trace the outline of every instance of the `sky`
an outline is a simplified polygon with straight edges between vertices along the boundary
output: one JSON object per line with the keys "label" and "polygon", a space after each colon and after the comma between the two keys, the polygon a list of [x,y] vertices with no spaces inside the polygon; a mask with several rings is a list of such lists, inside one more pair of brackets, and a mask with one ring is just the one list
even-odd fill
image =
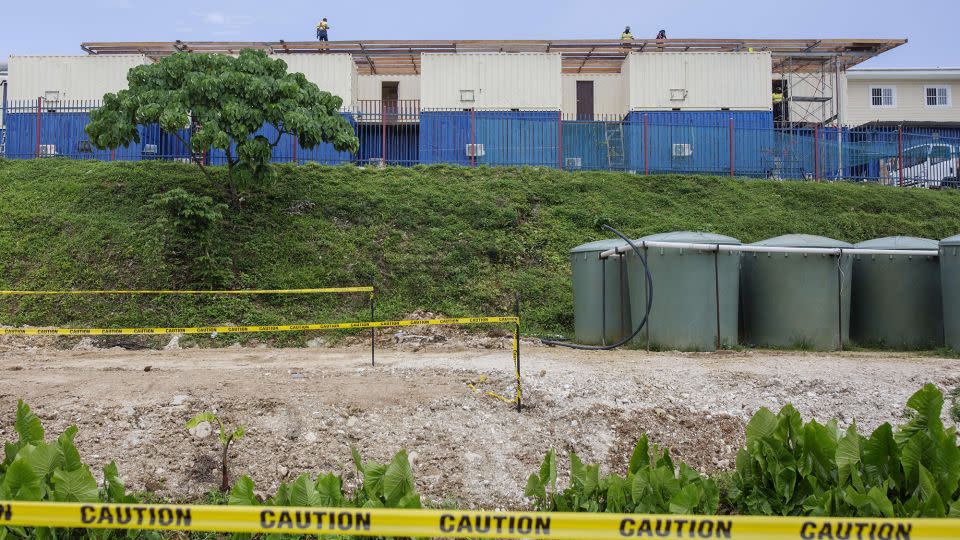
{"label": "sky", "polygon": [[241,41],[312,40],[315,26],[321,17],[329,18],[331,40],[394,39],[546,39],[617,38],[625,25],[630,25],[635,36],[653,38],[661,27],[673,38],[908,38],[910,43],[867,62],[862,67],[960,67],[960,45],[957,40],[960,1],[954,0],[771,0],[577,0],[342,0],[337,2],[265,0],[45,0],[39,9],[36,0],[3,0],[0,63],[10,54],[82,54],[79,44],[85,41],[169,41],[180,40]]}

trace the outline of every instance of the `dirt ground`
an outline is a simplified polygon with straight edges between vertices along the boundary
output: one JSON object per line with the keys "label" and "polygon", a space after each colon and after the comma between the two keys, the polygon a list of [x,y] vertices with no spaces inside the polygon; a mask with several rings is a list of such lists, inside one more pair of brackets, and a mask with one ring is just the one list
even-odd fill
{"label": "dirt ground", "polygon": [[68,351],[40,342],[0,343],[0,441],[14,440],[13,421],[17,399],[24,399],[42,419],[50,438],[76,423],[81,456],[96,469],[114,459],[131,489],[149,489],[175,499],[195,499],[218,484],[216,435],[188,432],[183,424],[196,413],[211,409],[232,424],[244,424],[249,432],[233,449],[233,472],[252,476],[260,493],[272,493],[280,481],[307,472],[335,471],[352,480],[351,445],[366,458],[386,462],[399,448],[409,450],[419,491],[439,504],[455,501],[467,507],[522,508],[525,477],[535,471],[548,448],[557,448],[564,470],[571,449],[588,462],[601,462],[603,471],[623,471],[634,441],[643,433],[702,471],[731,468],[748,417],[762,405],[775,410],[791,401],[806,418],[839,419],[844,426],[854,421],[863,431],[902,417],[907,397],[924,383],[932,381],[948,391],[960,383],[957,360],[902,354],[745,351],[711,353],[583,352],[522,343],[524,410],[521,414],[501,402],[471,390],[466,384],[488,377],[480,388],[510,393],[513,382],[509,340],[494,334],[475,339],[467,347],[435,336],[384,336],[376,367],[370,367],[369,350],[359,345],[343,348],[264,349],[260,348],[146,350],[99,349],[87,341]]}

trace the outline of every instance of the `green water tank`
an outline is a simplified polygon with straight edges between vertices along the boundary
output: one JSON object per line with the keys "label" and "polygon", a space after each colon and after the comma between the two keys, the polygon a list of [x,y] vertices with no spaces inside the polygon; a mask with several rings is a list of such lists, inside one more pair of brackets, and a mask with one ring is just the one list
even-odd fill
{"label": "green water tank", "polygon": [[[861,345],[889,347],[903,349],[928,349],[943,345],[943,320],[939,262],[936,256],[854,254],[853,259],[852,302],[850,340]],[[859,249],[892,250],[921,250],[938,251],[938,241],[923,238],[896,236],[865,241],[854,245]]]}
{"label": "green water tank", "polygon": [[[656,349],[707,351],[738,343],[739,252],[719,252],[693,248],[650,247],[645,250],[653,282],[653,301],[647,325],[638,335],[635,342]],[[645,279],[642,263],[635,254],[629,253],[626,258],[632,320],[637,325],[642,319],[647,305]],[[679,231],[645,236],[637,241],[701,244],[706,248],[712,245],[740,245],[740,241],[732,237],[702,232]]]}
{"label": "green water tank", "polygon": [[939,245],[940,273],[942,292],[944,335],[946,345],[956,351],[960,351],[960,234],[942,240]]}
{"label": "green water tank", "polygon": [[[807,348],[818,350],[835,350],[841,348],[849,335],[852,257],[799,251],[786,253],[767,253],[743,252],[741,259],[741,303],[744,342],[757,346],[772,347]],[[792,234],[767,239],[750,245],[774,248],[850,248],[852,244],[814,235]]]}
{"label": "green water tank", "polygon": [[573,288],[575,336],[576,343],[592,345],[605,345],[613,343],[629,335],[631,328],[625,268],[622,256],[615,256],[604,259],[599,258],[600,253],[617,247],[626,246],[626,242],[618,239],[592,242],[578,246],[570,250]]}

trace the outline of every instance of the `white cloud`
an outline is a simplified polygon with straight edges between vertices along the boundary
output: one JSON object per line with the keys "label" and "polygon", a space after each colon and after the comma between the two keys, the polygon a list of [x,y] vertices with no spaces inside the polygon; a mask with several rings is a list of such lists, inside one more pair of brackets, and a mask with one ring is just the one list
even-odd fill
{"label": "white cloud", "polygon": [[244,14],[234,14],[217,11],[210,11],[208,12],[194,12],[193,15],[206,25],[224,27],[237,28],[250,25],[255,21],[252,16]]}

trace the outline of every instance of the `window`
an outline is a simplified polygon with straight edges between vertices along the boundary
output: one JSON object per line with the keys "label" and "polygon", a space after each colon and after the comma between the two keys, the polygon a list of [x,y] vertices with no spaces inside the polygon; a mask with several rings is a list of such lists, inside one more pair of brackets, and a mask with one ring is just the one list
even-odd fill
{"label": "window", "polygon": [[871,99],[871,107],[896,107],[895,96],[895,87],[870,87]]}
{"label": "window", "polygon": [[929,107],[948,107],[951,105],[950,100],[950,88],[946,86],[942,86],[938,87],[925,87],[925,104]]}

